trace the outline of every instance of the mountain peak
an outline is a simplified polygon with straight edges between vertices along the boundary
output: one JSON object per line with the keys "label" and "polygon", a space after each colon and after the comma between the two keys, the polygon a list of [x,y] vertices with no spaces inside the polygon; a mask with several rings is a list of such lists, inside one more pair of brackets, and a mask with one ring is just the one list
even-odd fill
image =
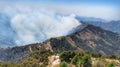
{"label": "mountain peak", "polygon": [[49,41],[51,46],[52,46],[53,50],[77,50],[78,48],[84,50],[86,50],[92,52],[98,52],[102,53],[106,55],[113,55],[111,54],[119,55],[120,53],[120,48],[118,47],[120,42],[119,39],[120,41],[120,36],[116,33],[114,33],[110,31],[102,29],[102,28],[91,25],[82,25],[84,26],[83,29],[82,29],[78,27],[76,32],[71,34],[67,36],[56,38],[52,38],[49,40],[47,41]]}

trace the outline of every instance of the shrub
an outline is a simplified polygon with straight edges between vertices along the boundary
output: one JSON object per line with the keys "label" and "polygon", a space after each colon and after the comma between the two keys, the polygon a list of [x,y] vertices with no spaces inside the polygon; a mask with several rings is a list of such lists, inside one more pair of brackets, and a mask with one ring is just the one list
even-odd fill
{"label": "shrub", "polygon": [[65,62],[61,62],[60,65],[60,67],[68,67],[67,63]]}
{"label": "shrub", "polygon": [[76,53],[71,51],[65,51],[61,53],[60,56],[61,61],[63,61],[70,62],[72,58],[76,55]]}
{"label": "shrub", "polygon": [[81,62],[82,66],[85,67],[92,67],[92,65],[91,56],[87,54],[86,54],[82,57]]}
{"label": "shrub", "polygon": [[107,65],[107,67],[115,67],[115,63],[113,62],[109,62]]}
{"label": "shrub", "polygon": [[77,55],[75,55],[71,61],[72,64],[75,65],[77,66],[75,67],[78,67],[79,61],[79,56]]}

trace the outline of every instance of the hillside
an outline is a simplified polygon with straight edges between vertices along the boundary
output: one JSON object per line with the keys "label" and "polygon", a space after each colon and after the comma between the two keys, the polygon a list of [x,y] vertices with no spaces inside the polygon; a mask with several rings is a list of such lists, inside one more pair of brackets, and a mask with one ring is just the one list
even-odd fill
{"label": "hillside", "polygon": [[120,44],[120,38],[119,34],[115,33],[105,30],[101,29],[100,27],[96,27],[92,25],[87,25],[86,27],[81,30],[79,30],[76,32],[70,35],[64,37],[52,38],[45,43],[49,43],[52,47],[53,50],[61,50],[59,51],[64,50],[76,50],[81,49],[86,50],[92,52],[90,51],[95,52],[99,52],[106,55],[110,55],[114,54],[116,55],[120,55],[120,46],[119,48]]}
{"label": "hillside", "polygon": [[98,52],[104,55],[120,55],[120,38],[119,34],[111,32],[111,31],[104,30],[99,27],[98,27],[91,25],[83,25],[83,29],[77,29],[80,27],[77,27],[76,32],[71,34],[67,36],[63,36],[54,38],[52,38],[42,43],[31,44],[24,46],[17,47],[5,49],[0,49],[0,59],[1,61],[16,62],[22,59],[27,56],[34,51],[37,50],[40,52],[49,50],[52,51],[63,51],[70,50],[77,51],[82,50],[92,52]]}

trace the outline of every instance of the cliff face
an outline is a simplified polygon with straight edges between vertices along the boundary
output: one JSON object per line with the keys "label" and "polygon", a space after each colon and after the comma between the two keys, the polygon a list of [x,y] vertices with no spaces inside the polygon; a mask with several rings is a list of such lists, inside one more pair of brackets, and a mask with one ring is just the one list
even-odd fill
{"label": "cliff face", "polygon": [[5,49],[0,49],[0,61],[2,61],[15,62],[20,60],[27,56],[32,52],[36,50],[42,51],[51,50],[49,51],[54,51],[58,50],[56,51],[72,50],[74,51],[75,50],[85,50],[91,52],[99,52],[106,55],[120,55],[120,38],[119,34],[115,33],[105,30],[101,29],[100,27],[96,27],[92,25],[86,25],[81,28],[83,29],[77,29],[81,27],[77,27],[76,32],[73,33],[67,36],[63,36],[54,38],[52,38],[42,43],[31,44],[24,46],[17,47]]}

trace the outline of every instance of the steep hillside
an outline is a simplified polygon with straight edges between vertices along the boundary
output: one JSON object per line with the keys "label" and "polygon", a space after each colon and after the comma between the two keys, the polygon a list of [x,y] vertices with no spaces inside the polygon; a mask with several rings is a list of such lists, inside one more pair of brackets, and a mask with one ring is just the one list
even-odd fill
{"label": "steep hillside", "polygon": [[120,44],[120,36],[116,33],[111,32],[106,30],[101,29],[100,27],[96,27],[92,25],[87,25],[86,27],[81,30],[74,33],[70,35],[64,37],[52,38],[45,43],[49,43],[52,47],[53,50],[74,50],[81,49],[86,50],[92,52],[90,51],[94,52],[98,52],[102,53],[106,55],[110,55],[114,54],[116,55],[120,55],[120,46],[119,48]]}

